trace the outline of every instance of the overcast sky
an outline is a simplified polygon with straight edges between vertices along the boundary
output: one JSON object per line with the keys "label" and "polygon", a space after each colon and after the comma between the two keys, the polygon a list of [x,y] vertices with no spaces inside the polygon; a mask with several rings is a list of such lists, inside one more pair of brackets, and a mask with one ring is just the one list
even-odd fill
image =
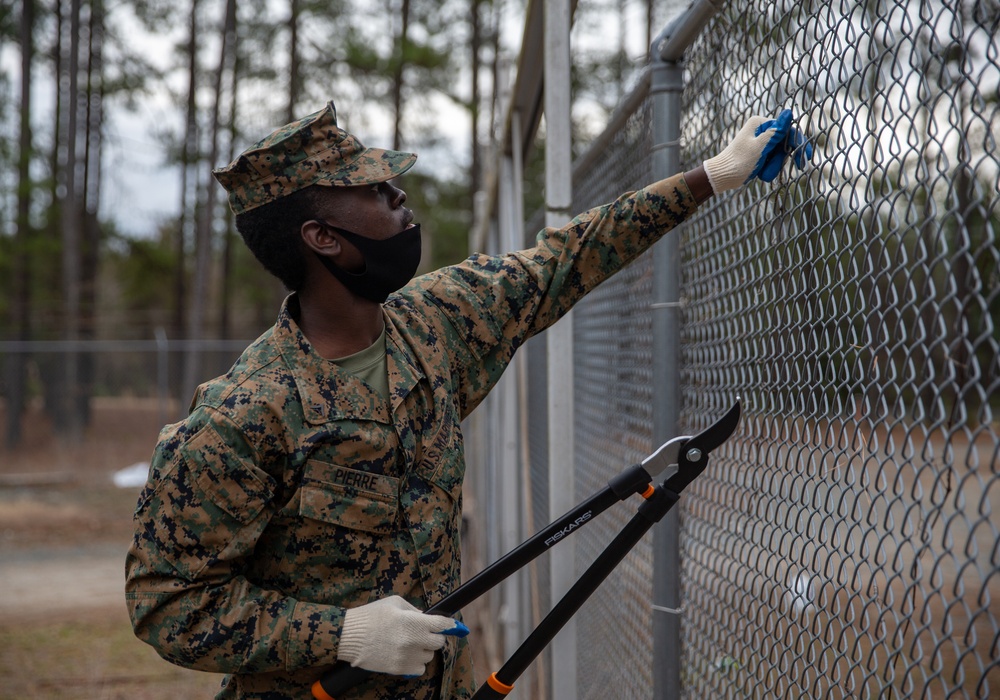
{"label": "overcast sky", "polygon": [[[141,99],[135,113],[112,105],[106,115],[107,134],[104,159],[101,217],[114,219],[123,233],[140,236],[149,235],[164,221],[174,217],[179,209],[179,175],[176,169],[165,164],[162,147],[152,135],[152,127],[171,123],[180,131],[182,114],[162,90]],[[455,145],[435,151],[412,146],[421,155],[416,171],[437,172],[450,166],[467,167],[469,116],[443,97],[435,107]],[[134,38],[135,43],[142,46],[148,58],[161,67],[169,65],[173,48],[183,30],[150,34],[133,22],[127,25],[123,34]],[[645,51],[645,3],[633,0],[626,4],[629,14],[625,40],[631,56],[641,56]],[[507,13],[503,26],[502,43],[513,61],[516,57],[523,30],[524,17],[516,3],[506,3]],[[42,70],[36,70],[40,77],[33,86],[33,109],[38,123],[44,123],[53,106],[51,82]],[[376,119],[364,125],[364,132],[358,134],[367,145],[386,146],[391,142],[391,126],[386,118],[380,125]],[[12,95],[18,95],[19,57],[16,46],[0,47],[0,64],[12,81]],[[574,45],[580,48],[608,40],[606,32],[587,32],[576,30],[573,36]],[[664,0],[658,11],[672,16],[687,6],[688,0]],[[359,125],[343,124],[348,130],[359,130]],[[115,21],[129,21],[124,14]],[[266,131],[255,138],[266,136]]]}

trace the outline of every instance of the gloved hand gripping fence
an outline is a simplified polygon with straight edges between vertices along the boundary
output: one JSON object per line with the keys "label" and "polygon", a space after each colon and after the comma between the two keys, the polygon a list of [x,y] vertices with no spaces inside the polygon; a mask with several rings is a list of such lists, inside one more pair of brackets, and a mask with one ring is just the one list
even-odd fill
{"label": "gloved hand gripping fence", "polygon": [[[727,413],[709,428],[694,436],[680,436],[667,441],[640,463],[630,466],[609,481],[607,486],[524,542],[427,610],[425,614],[450,616],[495,586],[555,544],[561,541],[618,501],[623,501],[636,493],[644,498],[635,515],[500,669],[473,695],[473,700],[501,699],[513,690],[513,684],[603,581],[654,524],[660,520],[678,500],[683,489],[705,470],[710,454],[733,434],[739,422],[742,407],[738,399]],[[373,673],[341,662],[313,685],[312,692],[316,700],[328,700],[371,677]],[[659,485],[652,485],[655,478],[673,468]]]}
{"label": "gloved hand gripping fence", "polygon": [[800,130],[793,126],[792,110],[785,109],[774,119],[766,119],[760,116],[750,117],[735,137],[722,152],[703,163],[714,193],[718,194],[740,187],[756,178],[767,183],[773,181],[781,171],[787,157],[791,155],[796,168],[803,169],[812,156],[813,148]]}

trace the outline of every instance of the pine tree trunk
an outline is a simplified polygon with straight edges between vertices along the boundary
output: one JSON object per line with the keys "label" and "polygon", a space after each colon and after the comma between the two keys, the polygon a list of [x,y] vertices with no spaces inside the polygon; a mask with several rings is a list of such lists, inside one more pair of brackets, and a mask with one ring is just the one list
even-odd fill
{"label": "pine tree trunk", "polygon": [[[64,310],[63,327],[63,338],[70,342],[79,340],[81,295],[81,209],[78,204],[79,192],[76,170],[77,154],[79,87],[78,83],[81,0],[72,0],[70,23],[70,48],[68,60],[68,91],[65,107],[67,111],[66,158],[63,172],[64,184],[64,198],[62,204],[62,285]],[[62,423],[56,426],[60,437],[69,442],[82,440],[83,428],[82,418],[76,409],[81,391],[80,358],[75,349],[71,349],[64,356],[62,382]]]}
{"label": "pine tree trunk", "polygon": [[404,68],[407,55],[407,48],[409,24],[410,0],[403,0],[400,13],[401,27],[398,39],[398,53],[394,68],[392,95],[394,119],[393,149],[399,151],[402,147],[403,92],[404,88]]}
{"label": "pine tree trunk", "polygon": [[[223,27],[219,62],[214,81],[214,98],[210,121],[209,148],[205,194],[205,199],[197,221],[195,245],[195,265],[189,314],[188,339],[201,339],[204,335],[205,308],[207,304],[211,266],[212,228],[216,202],[217,187],[211,186],[211,170],[218,159],[219,119],[222,96],[222,77],[227,64],[228,48],[235,34],[235,0],[227,0]],[[202,351],[191,347],[186,356],[184,386],[192,390],[201,379],[202,367]]]}
{"label": "pine tree trunk", "polygon": [[480,89],[479,76],[481,61],[480,53],[483,41],[480,8],[481,0],[471,0],[470,6],[471,42],[470,48],[471,58],[471,95],[470,102],[471,144],[470,187],[471,196],[469,201],[474,201],[475,195],[481,187],[481,152],[479,134]]}
{"label": "pine tree trunk", "polygon": [[[189,222],[195,218],[189,208],[195,209],[195,201],[189,199],[191,184],[189,175],[197,148],[198,137],[197,118],[197,78],[198,0],[191,0],[189,20],[189,41],[187,46],[188,90],[185,129],[181,151],[181,188],[180,211],[177,230],[174,295],[174,338],[183,338],[188,331],[187,268],[187,246]],[[191,387],[184,379],[187,372],[187,356],[178,352],[171,354],[171,375],[182,380],[179,385],[178,398],[182,413],[186,413]]]}
{"label": "pine tree trunk", "polygon": [[[13,272],[13,328],[16,339],[30,340],[32,336],[31,322],[31,259],[29,248],[31,236],[29,215],[33,189],[29,168],[32,156],[31,111],[32,64],[34,56],[34,0],[23,0],[20,25],[21,65],[21,88],[18,156],[17,223],[14,248],[15,262]],[[7,356],[5,366],[6,382],[8,390],[6,412],[6,445],[9,450],[17,447],[22,439],[22,416],[26,401],[26,372],[29,359],[28,353],[14,352]]]}
{"label": "pine tree trunk", "polygon": [[[82,227],[81,266],[81,308],[80,337],[86,341],[96,338],[97,279],[99,270],[100,228],[98,217],[100,186],[100,161],[102,118],[103,23],[104,19],[103,0],[91,0],[89,9],[86,100],[85,117],[82,133],[85,139],[83,180],[81,193]],[[75,407],[84,426],[90,425],[90,401],[96,360],[92,352],[80,353],[80,367],[81,391]]]}
{"label": "pine tree trunk", "polygon": [[286,124],[295,120],[302,79],[301,74],[301,65],[298,43],[298,32],[300,13],[298,0],[290,0],[290,14],[288,22],[289,36],[289,91],[286,115]]}
{"label": "pine tree trunk", "polygon": [[[219,338],[228,339],[232,336],[231,308],[232,304],[233,272],[232,260],[234,252],[234,217],[230,208],[226,206],[224,215],[222,263],[220,302],[221,310],[219,322],[220,329]],[[228,119],[228,147],[225,162],[232,162],[236,155],[235,150],[237,135],[236,123],[237,117],[238,89],[241,66],[239,55],[239,34],[235,31],[237,19],[234,15],[234,32],[230,50],[231,68],[230,101]]]}
{"label": "pine tree trunk", "polygon": [[[59,248],[61,237],[61,204],[60,187],[62,178],[61,149],[66,139],[67,124],[65,109],[63,70],[66,56],[64,51],[66,26],[65,8],[59,0],[51,0],[51,11],[55,24],[55,39],[50,57],[53,67],[54,122],[50,148],[47,155],[50,175],[48,179],[48,198],[54,205],[48,209],[43,234],[46,245],[55,251]],[[38,354],[35,359],[41,379],[44,411],[54,426],[63,424],[62,357],[51,353]],[[34,272],[40,287],[59,289],[61,282],[61,269],[55,264],[37,268]],[[38,298],[33,301],[34,311],[47,314],[57,319],[60,310],[53,299]],[[34,336],[39,339],[55,339],[61,329],[54,324],[47,327],[34,327]]]}

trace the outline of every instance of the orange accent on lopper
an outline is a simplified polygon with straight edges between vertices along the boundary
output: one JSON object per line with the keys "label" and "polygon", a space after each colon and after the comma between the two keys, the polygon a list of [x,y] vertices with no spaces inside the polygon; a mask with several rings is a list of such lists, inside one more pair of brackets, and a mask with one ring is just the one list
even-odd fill
{"label": "orange accent on lopper", "polygon": [[320,681],[318,679],[312,686],[311,690],[313,697],[317,700],[334,700],[323,688]]}
{"label": "orange accent on lopper", "polygon": [[494,671],[487,679],[487,684],[494,690],[505,695],[509,694],[514,688],[514,686],[505,684],[496,677],[496,673]]}
{"label": "orange accent on lopper", "polygon": [[655,487],[651,484],[649,484],[643,493],[639,494],[645,499],[649,500],[648,499],[652,497],[655,491]]}

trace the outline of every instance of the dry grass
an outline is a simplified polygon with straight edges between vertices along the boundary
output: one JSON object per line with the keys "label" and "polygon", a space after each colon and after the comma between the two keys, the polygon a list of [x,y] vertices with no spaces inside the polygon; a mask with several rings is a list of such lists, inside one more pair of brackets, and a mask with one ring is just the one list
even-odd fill
{"label": "dry grass", "polygon": [[168,700],[214,697],[222,676],[177,668],[159,658],[153,649],[134,638],[124,605],[124,555],[131,536],[131,517],[138,491],[115,488],[111,481],[112,472],[149,457],[161,425],[159,406],[150,400],[104,400],[95,401],[93,422],[80,446],[67,445],[57,437],[38,407],[32,407],[25,422],[24,440],[17,450],[9,450],[0,442],[0,589],[4,594],[0,599],[0,700],[39,700],[65,696],[101,700]]}
{"label": "dry grass", "polygon": [[[102,399],[95,401],[93,422],[80,445],[67,445],[54,434],[39,406],[33,406],[27,416],[22,447],[7,451],[0,436],[0,592],[0,700],[41,700],[65,696],[98,700],[181,700],[215,697],[222,676],[178,668],[159,658],[153,649],[134,638],[124,605],[124,558],[132,533],[132,515],[138,490],[115,488],[110,479],[114,471],[149,458],[162,424],[162,409],[155,401],[135,399]],[[465,617],[481,640],[480,609],[470,605]],[[477,658],[480,681],[493,669]],[[4,425],[3,407],[0,403],[0,425]]]}
{"label": "dry grass", "polygon": [[21,446],[13,450],[8,449],[6,442],[6,409],[0,403],[0,426],[5,427],[0,433],[0,475],[32,475],[81,479],[87,476],[105,477],[111,472],[139,461],[148,460],[162,424],[177,415],[176,403],[163,407],[154,399],[128,398],[95,398],[92,402],[92,419],[80,444],[70,444],[55,431],[39,403],[30,405],[23,422]]}
{"label": "dry grass", "polygon": [[180,669],[161,660],[150,647],[143,645],[134,638],[123,606],[106,609],[82,610],[72,617],[33,620],[0,625],[0,695],[3,700],[20,700],[50,698],[65,696],[98,700],[158,700],[213,697],[219,685],[219,676]]}

